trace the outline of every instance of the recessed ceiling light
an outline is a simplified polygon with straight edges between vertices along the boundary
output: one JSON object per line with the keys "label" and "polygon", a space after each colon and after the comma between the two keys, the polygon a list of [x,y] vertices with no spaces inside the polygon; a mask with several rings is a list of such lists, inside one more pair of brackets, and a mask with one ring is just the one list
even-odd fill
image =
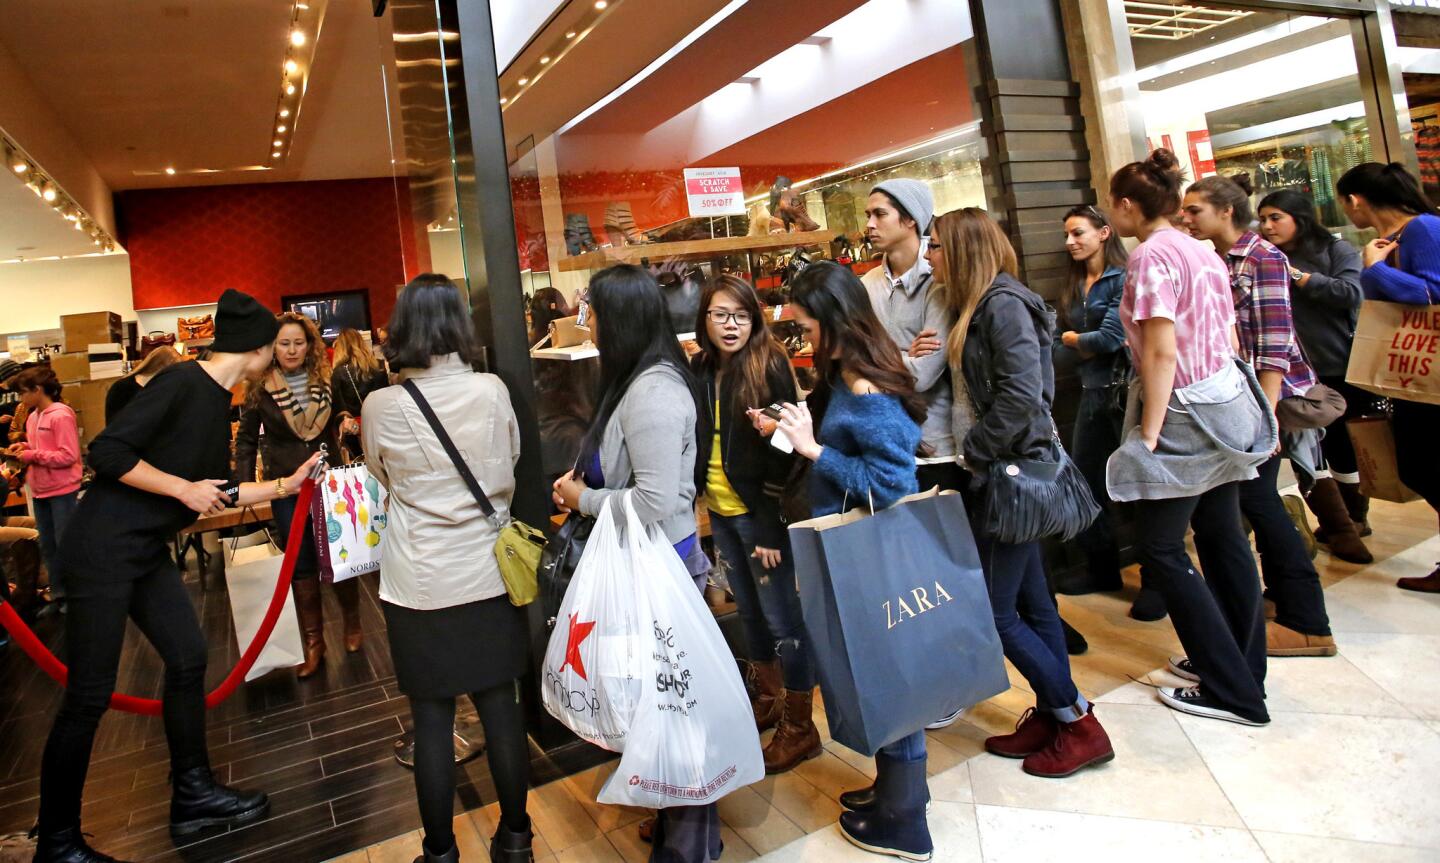
{"label": "recessed ceiling light", "polygon": [[273,146],[276,147],[280,147],[283,145],[283,141],[282,141],[278,139],[273,142]]}
{"label": "recessed ceiling light", "polygon": [[172,167],[165,167],[164,172],[168,175],[174,175],[177,170]]}
{"label": "recessed ceiling light", "polygon": [[59,196],[53,186],[47,186],[43,189],[42,198],[48,202],[55,202]]}
{"label": "recessed ceiling light", "polygon": [[607,0],[597,0],[594,4],[594,8],[598,10],[603,10],[607,8],[608,4]]}
{"label": "recessed ceiling light", "polygon": [[539,62],[543,65],[548,64],[552,59],[548,56],[542,56]]}
{"label": "recessed ceiling light", "polygon": [[500,105],[505,105],[509,101],[507,97],[502,97],[498,100]]}
{"label": "recessed ceiling light", "polygon": [[291,112],[288,108],[284,108],[279,111],[279,116],[283,118],[288,118]]}
{"label": "recessed ceiling light", "polygon": [[290,33],[290,41],[293,46],[298,47],[304,46],[306,42],[306,35],[302,30],[296,29]]}
{"label": "recessed ceiling light", "polygon": [[296,88],[294,84],[288,84],[285,91],[287,95],[292,95],[296,92]]}
{"label": "recessed ceiling light", "polygon": [[276,151],[272,153],[272,158],[278,158],[282,155],[280,151]]}
{"label": "recessed ceiling light", "polygon": [[277,133],[283,133],[287,131],[287,126],[282,124],[277,127]]}
{"label": "recessed ceiling light", "polygon": [[13,163],[12,167],[15,173],[20,174],[26,173],[29,169],[29,164],[22,159]]}
{"label": "recessed ceiling light", "polygon": [[523,86],[529,83],[528,77],[522,77],[517,81],[518,85]]}
{"label": "recessed ceiling light", "polygon": [[565,34],[565,39],[573,39],[577,35],[575,31],[570,31]]}
{"label": "recessed ceiling light", "polygon": [[286,61],[284,69],[288,72],[292,74],[298,71],[298,64],[295,60],[291,59]]}

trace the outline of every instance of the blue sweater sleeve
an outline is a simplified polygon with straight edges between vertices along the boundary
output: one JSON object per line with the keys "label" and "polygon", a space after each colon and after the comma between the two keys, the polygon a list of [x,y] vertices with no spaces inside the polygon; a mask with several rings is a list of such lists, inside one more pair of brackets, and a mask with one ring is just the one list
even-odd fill
{"label": "blue sweater sleeve", "polygon": [[1366,298],[1413,304],[1427,304],[1440,301],[1440,217],[1421,215],[1408,224],[1399,240],[1399,268],[1382,261],[1365,268],[1361,274],[1360,281]]}
{"label": "blue sweater sleeve", "polygon": [[1104,276],[1102,284],[1095,285],[1091,290],[1103,290],[1102,296],[1105,307],[1105,315],[1097,329],[1079,335],[1079,348],[1092,356],[1111,354],[1121,349],[1125,341],[1125,335],[1119,314],[1119,308],[1123,293],[1124,275],[1122,270]]}
{"label": "blue sweater sleeve", "polygon": [[824,450],[812,469],[846,492],[856,501],[872,502],[876,508],[888,507],[904,496],[917,492],[915,452],[921,440],[920,428],[905,411],[896,397],[886,394],[869,394],[832,402],[826,424],[838,430],[845,425],[855,430],[854,439],[861,442],[862,449],[855,455],[847,454],[821,440]]}

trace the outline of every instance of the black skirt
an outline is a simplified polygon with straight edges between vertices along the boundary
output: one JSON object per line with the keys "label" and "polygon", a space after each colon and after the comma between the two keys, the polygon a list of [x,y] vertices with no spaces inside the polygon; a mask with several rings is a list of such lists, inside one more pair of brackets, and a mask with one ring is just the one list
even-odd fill
{"label": "black skirt", "polygon": [[506,594],[493,598],[436,610],[414,610],[382,601],[392,658],[400,691],[411,698],[446,698],[479,692],[520,677],[528,670],[530,639],[525,611],[512,605]]}

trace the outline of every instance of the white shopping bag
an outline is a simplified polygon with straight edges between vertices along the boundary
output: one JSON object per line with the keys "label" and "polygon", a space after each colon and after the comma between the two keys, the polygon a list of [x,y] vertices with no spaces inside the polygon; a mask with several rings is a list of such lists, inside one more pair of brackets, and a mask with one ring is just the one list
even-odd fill
{"label": "white shopping bag", "polygon": [[715,621],[680,558],[662,535],[641,525],[628,494],[624,498],[625,531],[618,530],[608,502],[603,507],[562,605],[557,626],[546,652],[544,698],[547,710],[587,740],[623,754],[618,768],[597,797],[600,802],[655,808],[703,805],[764,777],[763,760],[750,706],[735,663]]}
{"label": "white shopping bag", "polygon": [[[321,580],[327,582],[338,582],[380,569],[387,523],[388,493],[369,473],[362,461],[350,465],[327,470],[317,485],[311,508],[312,520]],[[288,537],[278,540],[283,543]]]}
{"label": "white shopping bag", "polygon": [[[273,596],[284,555],[273,555],[246,563],[226,567],[226,580],[239,650],[243,652],[253,640]],[[292,596],[287,592],[281,612],[271,636],[245,679],[250,682],[276,669],[289,668],[302,664],[304,660],[302,639]],[[239,550],[253,555],[264,547]]]}

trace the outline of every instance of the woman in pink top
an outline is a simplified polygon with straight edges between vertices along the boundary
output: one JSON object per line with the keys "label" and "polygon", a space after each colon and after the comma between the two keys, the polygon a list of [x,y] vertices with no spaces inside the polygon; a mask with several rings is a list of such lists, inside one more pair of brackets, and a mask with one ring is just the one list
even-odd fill
{"label": "woman in pink top", "polygon": [[[1160,590],[1187,656],[1171,659],[1171,671],[1198,685],[1158,690],[1161,702],[1178,711],[1250,725],[1268,724],[1263,688],[1266,648],[1258,572],[1239,517],[1238,482],[1253,478],[1276,444],[1275,424],[1253,371],[1235,358],[1230,280],[1224,265],[1209,247],[1171,226],[1170,218],[1180,207],[1180,177],[1174,155],[1161,148],[1144,161],[1126,165],[1111,178],[1111,216],[1117,232],[1142,240],[1129,259],[1120,312],[1139,377],[1127,408],[1125,440],[1107,463],[1107,486],[1113,500],[1145,500],[1145,529],[1135,537],[1147,580]],[[1186,528],[1192,526],[1204,576],[1199,575],[1185,548]]]}
{"label": "woman in pink top", "polygon": [[58,542],[77,504],[82,472],[76,413],[60,400],[61,386],[56,375],[48,366],[37,366],[22,373],[13,382],[29,412],[26,422],[26,442],[14,444],[6,452],[28,464],[27,480],[32,494],[43,559],[50,579],[51,598],[63,612],[65,594],[59,569],[55,564]]}

